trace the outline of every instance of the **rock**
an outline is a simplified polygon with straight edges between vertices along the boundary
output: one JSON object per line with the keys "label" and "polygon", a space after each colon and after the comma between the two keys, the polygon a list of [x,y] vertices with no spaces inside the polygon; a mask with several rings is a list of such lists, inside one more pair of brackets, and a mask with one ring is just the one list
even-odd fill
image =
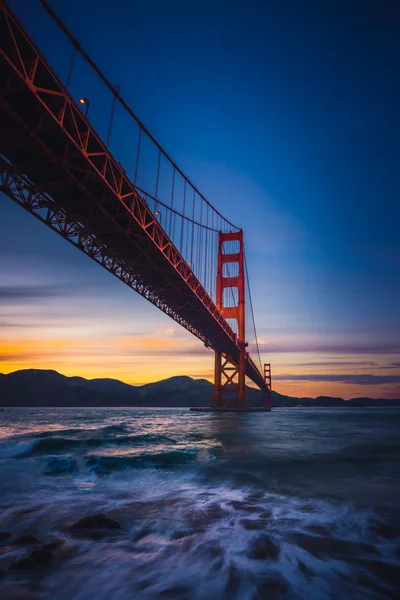
{"label": "rock", "polygon": [[142,527],[134,532],[132,535],[132,541],[136,542],[150,535],[151,535],[153,530],[150,527],[146,526]]}
{"label": "rock", "polygon": [[223,518],[226,514],[226,511],[217,503],[213,503],[205,508],[205,515],[207,520],[215,520]]}
{"label": "rock", "polygon": [[224,518],[228,514],[218,503],[214,503],[201,510],[193,511],[189,513],[188,524],[191,529],[195,532],[199,533],[205,530],[210,522],[218,520]]}
{"label": "rock", "polygon": [[270,519],[272,515],[272,511],[268,509],[265,509],[259,516],[260,518],[265,519]]}
{"label": "rock", "polygon": [[246,499],[247,502],[254,503],[258,502],[265,497],[265,493],[260,491],[261,492],[255,492],[248,495]]}
{"label": "rock", "polygon": [[161,600],[187,600],[190,596],[192,591],[190,588],[180,587],[170,587],[162,591],[157,594],[157,598]]}
{"label": "rock", "polygon": [[32,545],[41,543],[38,540],[35,536],[31,535],[25,535],[17,538],[13,541],[13,545],[22,546]]}
{"label": "rock", "polygon": [[91,532],[104,532],[108,530],[121,530],[121,527],[119,523],[103,514],[96,514],[96,515],[84,517],[71,526],[68,530],[74,533],[86,531]]}
{"label": "rock", "polygon": [[0,543],[6,543],[12,536],[12,534],[4,531],[1,531],[0,534]]}
{"label": "rock", "polygon": [[0,579],[4,577],[6,575],[6,571],[5,571],[1,569],[0,570]]}
{"label": "rock", "polygon": [[56,539],[50,541],[43,545],[42,548],[51,552],[52,552],[55,550],[56,550],[64,544],[64,541],[56,538]]}
{"label": "rock", "polygon": [[24,586],[8,586],[2,597],[6,600],[42,600],[43,596],[40,592],[36,592],[29,588]]}
{"label": "rock", "polygon": [[274,543],[268,535],[264,534],[255,539],[251,545],[248,554],[250,558],[258,560],[262,560],[270,558],[276,558],[280,551],[279,547]]}
{"label": "rock", "polygon": [[251,505],[241,501],[235,501],[235,500],[231,502],[231,505],[237,510],[242,510],[246,512],[256,512],[260,513],[263,510],[262,507],[258,506]]}
{"label": "rock", "polygon": [[373,575],[379,579],[384,583],[389,586],[397,590],[400,590],[400,570],[398,565],[387,563],[381,561],[375,560],[369,560],[365,559],[358,562],[366,569],[368,573]]}
{"label": "rock", "polygon": [[306,526],[306,529],[311,532],[322,536],[327,536],[328,538],[331,534],[331,533],[328,528],[325,527],[320,525],[308,525],[310,526]]}
{"label": "rock", "polygon": [[187,537],[193,535],[193,531],[191,530],[187,530],[179,529],[175,531],[174,531],[171,536],[171,540],[179,540]]}
{"label": "rock", "polygon": [[256,600],[277,600],[285,595],[288,589],[288,586],[285,580],[284,580],[277,574],[276,577],[272,577],[269,579],[264,580],[260,582],[257,588],[257,593]]}
{"label": "rock", "polygon": [[400,537],[400,522],[393,521],[392,523],[386,523],[378,522],[373,525],[372,529],[381,537],[391,540],[395,539]]}
{"label": "rock", "polygon": [[261,530],[265,528],[265,523],[262,521],[255,519],[242,519],[241,521],[240,519],[240,524],[247,530]]}
{"label": "rock", "polygon": [[229,598],[235,597],[240,587],[240,573],[238,569],[235,565],[231,564],[229,567],[228,576],[226,587],[226,593]]}
{"label": "rock", "polygon": [[361,554],[370,553],[376,554],[376,548],[372,545],[354,542],[331,537],[314,536],[301,533],[296,533],[291,536],[294,541],[302,548],[308,552],[317,556],[330,555],[328,556],[359,557]]}
{"label": "rock", "polygon": [[22,558],[18,560],[10,565],[10,570],[16,570],[35,569],[39,567],[45,567],[51,564],[53,556],[51,552],[45,548],[41,548],[33,551],[28,557]]}
{"label": "rock", "polygon": [[314,574],[312,570],[308,567],[300,560],[298,560],[298,566],[301,572],[303,572],[305,575],[310,576]]}

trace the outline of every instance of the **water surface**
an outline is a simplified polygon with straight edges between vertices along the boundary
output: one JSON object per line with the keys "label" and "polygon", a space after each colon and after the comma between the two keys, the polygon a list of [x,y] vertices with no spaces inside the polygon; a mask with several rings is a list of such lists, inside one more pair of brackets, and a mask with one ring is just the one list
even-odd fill
{"label": "water surface", "polygon": [[[400,562],[400,518],[398,508],[400,493],[400,409],[275,409],[272,413],[240,414],[191,413],[185,409],[98,409],[6,409],[0,416],[0,594],[7,599],[107,600],[118,599],[292,599],[374,599],[398,597]],[[80,518],[101,513],[119,523],[121,530],[105,527],[95,530],[73,527]]]}

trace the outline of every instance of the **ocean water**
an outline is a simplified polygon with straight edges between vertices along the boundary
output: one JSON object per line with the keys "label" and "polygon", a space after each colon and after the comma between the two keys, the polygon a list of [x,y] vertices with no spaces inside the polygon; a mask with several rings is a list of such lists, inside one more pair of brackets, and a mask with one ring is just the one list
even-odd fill
{"label": "ocean water", "polygon": [[[400,409],[274,409],[270,414],[192,413],[184,409],[6,409],[0,415],[0,597],[5,600],[50,598],[60,600],[166,599],[227,600],[285,599],[350,600],[398,598],[400,586]],[[78,522],[82,518],[102,514],[113,521],[97,516],[95,522]]]}

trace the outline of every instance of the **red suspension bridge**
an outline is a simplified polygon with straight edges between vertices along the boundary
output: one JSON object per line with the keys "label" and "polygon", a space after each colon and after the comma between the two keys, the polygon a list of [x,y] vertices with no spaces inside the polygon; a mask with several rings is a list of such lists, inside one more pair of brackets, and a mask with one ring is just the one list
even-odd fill
{"label": "red suspension bridge", "polygon": [[[154,138],[120,95],[120,88],[109,82],[45,0],[39,1],[69,43],[70,58],[62,78],[61,69],[49,63],[4,1],[0,0],[0,190],[168,315],[215,352],[215,378],[211,408],[247,408],[245,377],[254,382],[264,393],[265,407],[271,406],[271,365],[261,365],[249,285],[242,230],[231,223],[205,198]],[[105,120],[103,110],[97,123],[90,97],[84,97],[73,88],[80,68],[89,90],[102,85],[103,98],[106,91],[110,102]],[[134,158],[115,146],[116,115],[119,111],[119,123],[124,123],[123,140],[129,139],[129,152],[134,147]],[[246,339],[246,305],[249,306],[258,364],[250,356]],[[103,136],[99,132],[106,126]]]}

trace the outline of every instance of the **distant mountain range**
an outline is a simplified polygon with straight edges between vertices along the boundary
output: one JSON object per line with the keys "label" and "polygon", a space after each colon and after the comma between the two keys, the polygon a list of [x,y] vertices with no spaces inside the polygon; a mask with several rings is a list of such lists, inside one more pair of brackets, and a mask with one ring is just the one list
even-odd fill
{"label": "distant mountain range", "polygon": [[[16,371],[7,375],[0,374],[0,407],[78,407],[103,406],[180,407],[209,406],[213,388],[212,384],[204,379],[195,379],[185,376],[178,376],[141,386],[133,386],[114,379],[94,379],[90,380],[80,377],[67,377],[53,370],[41,370],[32,369]],[[294,406],[317,407],[344,406],[400,406],[400,400],[357,398],[348,401],[334,397],[300,398],[285,396],[273,391],[273,402],[275,406]],[[249,406],[263,406],[262,392],[253,388],[246,387]]]}

